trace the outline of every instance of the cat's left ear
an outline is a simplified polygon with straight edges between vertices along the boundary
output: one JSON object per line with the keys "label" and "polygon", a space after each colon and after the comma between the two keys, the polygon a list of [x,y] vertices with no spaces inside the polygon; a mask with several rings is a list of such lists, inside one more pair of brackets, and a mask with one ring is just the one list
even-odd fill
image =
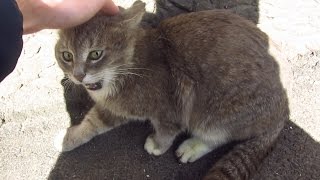
{"label": "cat's left ear", "polygon": [[141,22],[142,18],[146,11],[145,8],[145,3],[139,0],[137,1],[135,1],[131,7],[123,11],[123,15],[124,19],[122,23],[126,25],[128,28],[133,29],[139,26],[140,22]]}

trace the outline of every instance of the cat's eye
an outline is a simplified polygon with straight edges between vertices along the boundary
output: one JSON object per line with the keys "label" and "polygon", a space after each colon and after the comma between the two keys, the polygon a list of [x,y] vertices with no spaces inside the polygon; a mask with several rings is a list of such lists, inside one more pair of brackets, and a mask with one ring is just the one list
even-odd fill
{"label": "cat's eye", "polygon": [[62,53],[62,56],[64,60],[64,61],[69,62],[71,62],[73,60],[73,56],[72,53],[65,51]]}
{"label": "cat's eye", "polygon": [[97,50],[95,51],[91,51],[88,56],[88,59],[91,60],[96,60],[100,59],[103,53],[103,51],[101,50]]}

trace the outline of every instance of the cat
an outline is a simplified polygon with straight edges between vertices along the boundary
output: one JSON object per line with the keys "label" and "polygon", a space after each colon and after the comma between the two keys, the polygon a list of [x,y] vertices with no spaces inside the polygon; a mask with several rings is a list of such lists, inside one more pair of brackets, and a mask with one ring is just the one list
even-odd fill
{"label": "cat", "polygon": [[155,132],[148,136],[143,147],[149,154],[157,156],[166,152],[177,135],[186,131],[190,133],[191,137],[183,142],[176,151],[177,157],[184,163],[193,162],[220,146],[233,141],[241,141],[215,164],[203,179],[248,179],[252,176],[275,142],[285,122],[289,117],[289,112],[286,92],[281,83],[279,75],[279,68],[276,61],[268,52],[268,37],[253,24],[247,20],[224,10],[211,10],[185,14],[170,18],[162,21],[157,28],[142,27],[140,23],[145,11],[145,4],[137,0],[130,8],[123,10],[117,15],[111,17],[100,15],[96,16],[84,24],[71,28],[61,30],[55,49],[55,56],[60,67],[67,77],[73,82],[84,86],[95,103],[94,107],[88,112],[81,123],[60,132],[55,141],[56,148],[61,151],[69,151],[89,141],[93,138],[131,120],[150,120]]}

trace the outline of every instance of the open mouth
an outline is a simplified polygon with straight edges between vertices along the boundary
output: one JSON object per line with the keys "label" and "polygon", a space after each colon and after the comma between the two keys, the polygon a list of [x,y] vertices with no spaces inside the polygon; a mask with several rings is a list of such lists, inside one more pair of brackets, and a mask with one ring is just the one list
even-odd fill
{"label": "open mouth", "polygon": [[98,82],[89,84],[85,84],[85,87],[90,90],[94,91],[95,90],[101,89],[102,87],[102,82],[100,81]]}

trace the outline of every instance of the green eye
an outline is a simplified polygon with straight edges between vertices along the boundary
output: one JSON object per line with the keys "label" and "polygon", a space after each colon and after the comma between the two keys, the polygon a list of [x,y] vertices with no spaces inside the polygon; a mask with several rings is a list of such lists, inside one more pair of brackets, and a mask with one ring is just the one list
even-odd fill
{"label": "green eye", "polygon": [[71,62],[73,59],[73,55],[69,52],[65,51],[62,53],[63,59],[67,62]]}
{"label": "green eye", "polygon": [[97,60],[102,56],[102,52],[104,51],[98,50],[96,51],[91,51],[88,56],[88,59],[91,60]]}

